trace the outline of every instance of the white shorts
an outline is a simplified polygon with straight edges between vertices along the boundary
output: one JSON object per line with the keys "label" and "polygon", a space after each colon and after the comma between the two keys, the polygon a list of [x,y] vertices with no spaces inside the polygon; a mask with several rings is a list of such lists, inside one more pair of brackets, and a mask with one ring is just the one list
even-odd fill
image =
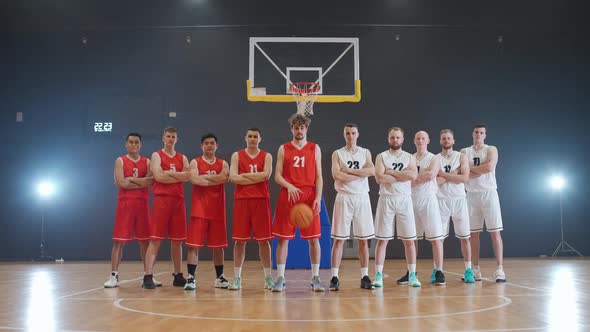
{"label": "white shorts", "polygon": [[395,233],[398,239],[405,240],[416,240],[416,228],[411,196],[393,195],[380,195],[378,202],[375,220],[375,237],[379,240],[390,240],[394,238],[394,220],[395,222]]}
{"label": "white shorts", "polygon": [[503,230],[503,228],[499,198],[496,190],[481,192],[467,192],[467,198],[469,213],[471,232],[483,232],[484,224],[488,232],[497,232]]}
{"label": "white shorts", "polygon": [[460,197],[456,198],[451,198],[439,199],[440,213],[442,221],[443,231],[445,238],[449,236],[449,229],[450,219],[452,218],[455,236],[460,239],[466,239],[470,238],[470,232],[469,213],[465,197]]}
{"label": "white shorts", "polygon": [[415,219],[415,223],[418,239],[424,239],[431,241],[442,240],[444,237],[443,229],[441,221],[439,205],[436,195],[425,195],[423,196],[412,196]]}
{"label": "white shorts", "polygon": [[345,240],[350,238],[350,228],[352,222],[354,235],[355,239],[364,240],[374,238],[375,234],[372,210],[368,193],[355,195],[338,193],[336,197],[334,205],[331,235],[333,239]]}

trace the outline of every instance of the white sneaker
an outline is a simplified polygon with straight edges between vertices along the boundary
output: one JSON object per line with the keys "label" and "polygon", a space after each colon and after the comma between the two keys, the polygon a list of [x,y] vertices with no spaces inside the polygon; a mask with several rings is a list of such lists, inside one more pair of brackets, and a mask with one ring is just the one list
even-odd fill
{"label": "white sneaker", "polygon": [[325,289],[322,285],[319,276],[313,276],[310,283],[311,287],[314,292],[324,292],[325,290]]}
{"label": "white sneaker", "polygon": [[196,288],[196,281],[194,277],[190,276],[189,277],[184,287],[184,290],[195,290]]}
{"label": "white sneaker", "polygon": [[227,288],[230,290],[239,290],[241,287],[241,278],[239,277],[234,277],[231,283]]}
{"label": "white sneaker", "polygon": [[473,271],[474,277],[476,281],[481,281],[482,279],[482,275],[480,270],[478,269],[473,269]]}
{"label": "white sneaker", "polygon": [[119,287],[118,275],[111,275],[108,280],[104,283],[104,288],[112,288]]}
{"label": "white sneaker", "polygon": [[228,288],[230,284],[228,280],[223,276],[225,275],[221,275],[220,277],[215,280],[214,285],[215,288],[222,288],[226,289]]}
{"label": "white sneaker", "polygon": [[271,274],[265,277],[265,288],[269,290],[273,290],[272,289],[274,285]]}
{"label": "white sneaker", "polygon": [[498,269],[495,271],[494,278],[495,276],[495,281],[499,283],[500,282],[506,282],[506,277],[504,272],[503,269]]}

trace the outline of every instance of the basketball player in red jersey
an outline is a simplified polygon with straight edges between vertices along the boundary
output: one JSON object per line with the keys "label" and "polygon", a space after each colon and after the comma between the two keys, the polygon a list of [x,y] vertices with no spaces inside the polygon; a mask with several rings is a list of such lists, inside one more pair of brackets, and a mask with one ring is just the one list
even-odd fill
{"label": "basketball player in red jersey", "polygon": [[310,206],[314,212],[314,217],[310,226],[300,230],[301,238],[308,240],[312,270],[311,286],[313,291],[323,292],[324,288],[321,284],[319,276],[320,255],[321,255],[319,239],[321,235],[320,220],[319,216],[323,184],[321,162],[321,151],[319,145],[307,141],[307,131],[311,121],[308,117],[300,114],[295,114],[288,119],[293,137],[292,141],[284,144],[278,149],[275,177],[275,181],[282,187],[278,199],[272,234],[278,238],[278,244],[276,253],[277,261],[277,277],[272,288],[272,292],[282,292],[285,288],[285,281],[284,274],[288,250],[288,241],[295,237],[295,227],[289,223],[289,211],[296,203],[304,203]]}
{"label": "basketball player in red jersey", "polygon": [[272,155],[258,148],[261,141],[261,131],[257,128],[249,128],[245,137],[247,148],[233,153],[231,160],[230,173],[230,181],[236,184],[236,188],[234,196],[234,218],[232,238],[235,242],[234,251],[234,277],[228,289],[237,290],[241,288],[241,272],[245,254],[246,243],[250,239],[252,231],[259,246],[259,255],[263,266],[265,277],[265,288],[271,289],[273,285],[271,274],[271,250],[270,241],[272,237],[272,225],[270,207],[270,194],[268,182],[272,171]]}
{"label": "basketball player in red jersey", "polygon": [[[140,246],[140,254],[143,261],[149,243],[150,235],[150,222],[148,201],[149,197],[148,187],[154,182],[151,173],[149,160],[145,157],[139,155],[141,147],[141,135],[137,133],[131,133],[127,135],[125,145],[127,154],[116,159],[114,170],[115,183],[119,189],[118,200],[113,233],[113,245],[111,255],[112,272],[110,277],[104,284],[104,288],[113,288],[119,286],[118,268],[120,263],[125,243],[136,239]],[[154,280],[155,284],[162,284]]]}
{"label": "basketball player in red jersey", "polygon": [[229,283],[223,274],[224,250],[228,245],[227,241],[224,185],[229,179],[229,165],[223,160],[215,157],[215,153],[218,147],[218,141],[216,135],[208,133],[202,136],[201,140],[202,156],[192,160],[190,164],[190,179],[192,183],[192,193],[191,214],[186,244],[187,248],[187,264],[189,276],[184,288],[186,290],[196,290],[196,280],[195,280],[199,249],[206,245],[213,250],[213,259],[216,272],[214,287],[219,288],[227,288]]}
{"label": "basketball player in red jersey", "polygon": [[155,288],[153,277],[153,270],[161,242],[167,235],[171,243],[171,254],[174,265],[174,286],[184,286],[186,280],[181,273],[182,255],[182,241],[186,240],[186,213],[183,186],[183,182],[189,181],[189,165],[187,157],[176,151],[175,147],[178,138],[176,129],[169,127],[164,130],[163,138],[164,148],[152,154],[151,161],[151,169],[155,179],[152,190],[154,195],[152,206],[152,215],[151,240],[147,251],[144,265],[145,273],[142,288],[151,289]]}

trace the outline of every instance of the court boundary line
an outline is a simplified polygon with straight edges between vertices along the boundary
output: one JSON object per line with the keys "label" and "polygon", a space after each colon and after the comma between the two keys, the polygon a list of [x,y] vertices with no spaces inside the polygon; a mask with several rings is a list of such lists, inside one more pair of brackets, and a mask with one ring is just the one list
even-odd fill
{"label": "court boundary line", "polygon": [[[502,284],[517,287],[535,291],[546,292],[550,292],[550,290],[535,288],[521,285],[508,282],[504,282],[498,283],[494,280],[487,278],[482,278],[482,281],[485,281],[490,282],[494,284]],[[445,273],[456,275],[461,277],[465,274],[453,272],[448,270],[444,270]]]}
{"label": "court boundary line", "polygon": [[[374,318],[341,319],[328,319],[306,320],[280,319],[255,319],[251,318],[209,317],[192,316],[160,313],[152,312],[129,308],[120,304],[126,299],[124,298],[118,299],[113,302],[113,305],[120,310],[141,314],[174,318],[179,318],[203,320],[243,321],[254,322],[286,322],[299,323],[346,322],[379,321],[395,320],[414,319],[422,318],[445,317],[476,313],[494,310],[510,305],[513,301],[511,299],[505,296],[497,295],[497,298],[504,299],[504,303],[491,307],[473,310],[451,313],[409,316],[394,317]],[[413,297],[409,297],[407,298],[416,299]]]}
{"label": "court boundary line", "polygon": [[[106,289],[104,286],[102,287],[98,287],[74,293],[68,294],[55,298],[55,300],[59,300],[73,296],[79,295],[102,289]],[[136,278],[125,280],[124,280],[118,283],[121,284],[119,285],[141,280],[142,280],[144,276]],[[169,272],[159,272],[161,273],[154,274],[154,276],[160,275]]]}

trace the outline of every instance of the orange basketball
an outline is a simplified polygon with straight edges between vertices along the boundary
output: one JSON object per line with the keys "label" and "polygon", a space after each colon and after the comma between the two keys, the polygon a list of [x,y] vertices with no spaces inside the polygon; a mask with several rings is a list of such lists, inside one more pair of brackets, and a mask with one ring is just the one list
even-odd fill
{"label": "orange basketball", "polygon": [[306,228],[310,226],[313,220],[314,216],[312,209],[308,205],[303,203],[299,203],[294,206],[293,207],[290,212],[290,222],[293,226],[301,228]]}

